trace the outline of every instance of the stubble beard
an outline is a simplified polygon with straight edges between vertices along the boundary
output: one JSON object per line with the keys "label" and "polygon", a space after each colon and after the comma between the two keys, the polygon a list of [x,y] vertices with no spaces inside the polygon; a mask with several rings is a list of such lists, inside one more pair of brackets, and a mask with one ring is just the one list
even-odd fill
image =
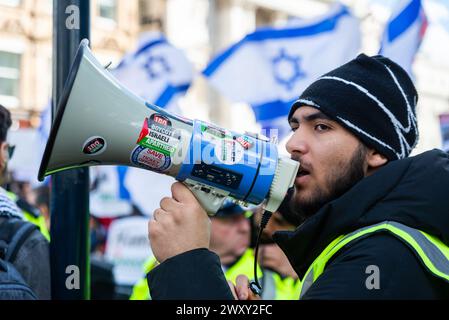
{"label": "stubble beard", "polygon": [[364,178],[365,174],[365,169],[364,169],[367,151],[366,145],[365,147],[361,142],[358,147],[354,152],[353,155],[346,164],[337,165],[335,170],[327,176],[326,190],[317,186],[307,198],[298,198],[297,190],[295,187],[295,190],[290,201],[290,212],[286,213],[288,215],[293,215],[290,220],[295,220],[297,225],[301,224],[307,219],[314,215],[326,204],[340,197],[350,189],[358,182]]}

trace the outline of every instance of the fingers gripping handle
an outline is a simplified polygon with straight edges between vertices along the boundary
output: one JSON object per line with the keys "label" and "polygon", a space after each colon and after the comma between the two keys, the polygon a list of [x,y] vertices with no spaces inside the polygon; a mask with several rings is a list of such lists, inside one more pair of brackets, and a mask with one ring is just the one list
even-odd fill
{"label": "fingers gripping handle", "polygon": [[185,179],[184,183],[193,193],[200,204],[205,210],[209,216],[213,216],[222,206],[224,201],[229,194],[229,192],[214,188],[197,182],[189,179]]}

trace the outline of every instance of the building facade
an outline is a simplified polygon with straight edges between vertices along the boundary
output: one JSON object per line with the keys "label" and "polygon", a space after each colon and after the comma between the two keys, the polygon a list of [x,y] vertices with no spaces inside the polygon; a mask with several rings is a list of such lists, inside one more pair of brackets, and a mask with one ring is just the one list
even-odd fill
{"label": "building facade", "polygon": [[[21,127],[38,127],[40,119],[39,115],[48,102],[51,96],[52,80],[52,12],[53,0],[0,0],[0,104],[5,106],[11,111],[14,122],[14,128]],[[139,30],[138,5],[137,1],[113,0],[91,0],[91,19],[92,23],[91,38],[92,47],[99,59],[104,61],[111,60],[118,61],[123,54],[133,46]]]}

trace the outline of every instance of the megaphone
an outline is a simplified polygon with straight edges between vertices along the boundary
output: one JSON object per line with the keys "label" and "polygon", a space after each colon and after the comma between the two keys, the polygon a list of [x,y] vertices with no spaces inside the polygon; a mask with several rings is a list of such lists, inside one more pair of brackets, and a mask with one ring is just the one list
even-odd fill
{"label": "megaphone", "polygon": [[[227,196],[242,204],[264,205],[266,210],[272,212],[276,211],[295,179],[299,163],[278,154],[277,146],[266,139],[256,135],[240,134],[200,120],[190,120],[171,113],[147,102],[129,91],[98,62],[88,47],[88,40],[82,40],[73,63],[60,100],[40,167],[38,179],[42,181],[45,176],[64,170],[96,165],[124,165],[137,167],[172,176],[189,187],[208,214],[212,215],[220,208]],[[148,188],[158,187],[148,180]]]}

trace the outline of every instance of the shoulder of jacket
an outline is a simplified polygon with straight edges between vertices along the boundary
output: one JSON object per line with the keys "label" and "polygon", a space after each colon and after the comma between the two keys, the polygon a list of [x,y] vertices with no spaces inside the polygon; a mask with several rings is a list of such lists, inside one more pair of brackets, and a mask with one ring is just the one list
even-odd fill
{"label": "shoulder of jacket", "polygon": [[417,265],[421,264],[412,249],[402,240],[388,232],[378,232],[364,237],[358,238],[350,242],[343,247],[328,261],[328,265],[335,261],[355,261],[360,260],[367,261],[378,261],[379,263],[395,265],[406,257],[413,257]]}

